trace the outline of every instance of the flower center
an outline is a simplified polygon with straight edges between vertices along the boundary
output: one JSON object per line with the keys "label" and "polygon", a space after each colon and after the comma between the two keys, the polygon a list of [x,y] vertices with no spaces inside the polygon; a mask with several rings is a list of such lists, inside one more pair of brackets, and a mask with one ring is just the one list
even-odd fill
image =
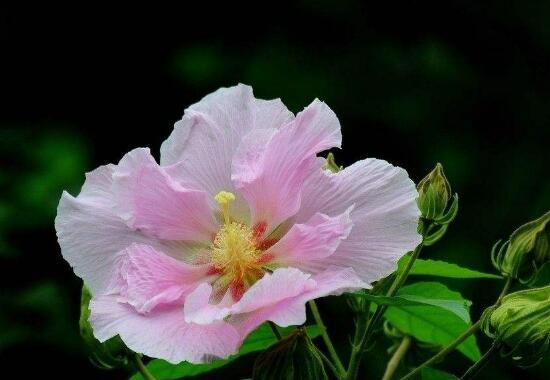
{"label": "flower center", "polygon": [[247,226],[237,222],[230,222],[222,227],[217,234],[211,246],[212,258],[212,262],[214,266],[220,269],[232,278],[241,278],[246,280],[247,274],[255,275],[262,272],[261,264],[258,260],[262,252],[257,248],[253,230]]}
{"label": "flower center", "polygon": [[224,223],[216,235],[210,247],[211,255],[212,272],[221,275],[214,282],[214,287],[219,296],[229,289],[234,299],[238,300],[250,286],[263,276],[266,270],[265,266],[271,260],[270,255],[263,254],[265,250],[274,243],[273,239],[262,239],[265,229],[265,223],[261,223],[252,228],[240,222],[232,220],[230,213],[230,204],[236,197],[230,192],[222,191],[215,196],[216,201],[220,204]]}

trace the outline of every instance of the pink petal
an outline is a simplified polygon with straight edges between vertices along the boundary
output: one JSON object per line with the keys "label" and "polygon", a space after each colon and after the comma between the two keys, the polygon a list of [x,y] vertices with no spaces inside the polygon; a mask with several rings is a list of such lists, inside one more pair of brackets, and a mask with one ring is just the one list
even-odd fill
{"label": "pink petal", "polygon": [[210,241],[217,230],[210,206],[209,196],[203,191],[187,189],[176,182],[158,165],[150,154],[148,149],[135,149],[124,156],[114,174],[114,188],[119,214],[125,220],[131,228],[138,229],[149,235],[166,240]]}
{"label": "pink petal", "polygon": [[367,159],[356,163],[335,175],[326,171],[318,171],[308,179],[304,188],[302,207],[295,217],[296,223],[302,223],[318,212],[330,215],[337,215],[354,205],[351,215],[353,228],[348,237],[341,242],[335,253],[325,258],[300,264],[300,268],[311,273],[318,273],[331,266],[352,267],[363,281],[371,283],[385,277],[395,270],[398,259],[416,247],[421,242],[421,237],[417,232],[417,225],[420,214],[416,204],[417,191],[414,184],[409,178],[405,170],[391,165],[383,160]]}
{"label": "pink petal", "polygon": [[232,178],[236,188],[240,191],[251,207],[253,225],[265,221],[268,225],[267,232],[296,213],[300,206],[303,183],[316,167],[316,153],[334,147],[339,147],[341,143],[341,137],[340,126],[335,114],[322,102],[316,100],[297,116],[296,119],[278,130],[270,130],[254,132],[244,139],[233,160],[233,167]]}
{"label": "pink petal", "polygon": [[124,342],[131,350],[151,357],[163,359],[174,364],[184,361],[195,363],[209,362],[217,358],[225,358],[237,351],[242,339],[234,327],[223,321],[217,321],[207,326],[185,323],[182,307],[174,307],[157,311],[144,315],[135,312],[131,306],[117,302],[116,296],[100,296],[92,300],[90,304],[91,313],[90,320],[96,338],[103,342],[112,337],[119,335]]}
{"label": "pink petal", "polygon": [[272,255],[274,262],[287,266],[300,267],[301,262],[312,260],[325,258],[333,254],[338,247],[341,241],[347,238],[352,228],[353,224],[350,217],[350,213],[354,207],[351,207],[343,213],[335,217],[330,217],[321,213],[316,213],[305,224],[294,224],[281,240],[280,240],[265,252],[266,255]]}
{"label": "pink petal", "polygon": [[[294,325],[300,325],[306,322],[306,308],[305,304],[310,300],[330,295],[339,295],[343,293],[369,287],[369,286],[360,280],[351,268],[330,268],[313,276],[308,281],[308,286],[304,286],[303,290],[297,294],[287,297],[278,297],[277,302],[271,303],[266,302],[262,303],[254,302],[255,306],[263,305],[262,307],[241,315],[233,315],[227,320],[231,323],[245,336],[262,323],[268,320],[273,322],[283,327]],[[274,280],[269,287],[271,291],[276,292],[278,287],[284,285]],[[243,305],[242,312],[251,309]],[[300,275],[296,273],[295,276],[299,277]]]}
{"label": "pink petal", "polygon": [[117,260],[117,253],[134,242],[152,245],[158,250],[171,254],[175,254],[179,251],[170,245],[145,236],[139,231],[132,230],[115,214],[114,209],[116,205],[112,191],[112,176],[116,167],[112,165],[100,167],[86,175],[86,180],[79,195],[75,198],[64,192],[60,200],[55,221],[55,226],[62,255],[70,264],[78,276],[82,278],[94,295],[106,290],[114,274]]}
{"label": "pink petal", "polygon": [[[221,190],[235,192],[231,179],[231,166],[233,156],[244,135],[253,130],[278,128],[293,119],[293,115],[279,99],[269,100],[255,99],[251,87],[240,84],[230,88],[222,88],[204,98],[199,102],[186,109],[183,119],[175,124],[174,131],[161,147],[161,166],[171,166],[167,169],[183,186],[206,191],[212,197]],[[237,199],[232,206],[233,212],[242,217],[248,214],[248,206],[237,194]]]}
{"label": "pink petal", "polygon": [[293,297],[315,286],[315,282],[310,279],[310,275],[303,273],[297,269],[293,268],[280,268],[271,273],[267,273],[247,290],[239,301],[229,306],[226,301],[218,305],[211,305],[209,301],[212,291],[210,286],[201,285],[186,298],[184,311],[186,315],[186,321],[204,324],[210,323],[215,320],[219,320],[224,318],[231,314],[236,314],[247,313],[279,302],[284,299]]}
{"label": "pink petal", "polygon": [[228,303],[228,298],[226,297],[218,304],[209,304],[213,289],[209,283],[202,283],[186,297],[184,309],[185,319],[189,323],[195,323],[203,325],[207,325],[212,323],[215,321],[224,319],[230,312],[230,305]]}
{"label": "pink petal", "polygon": [[134,244],[121,252],[118,264],[118,271],[109,293],[119,295],[118,299],[131,305],[140,313],[149,313],[158,306],[175,305],[183,305],[183,297],[193,289],[201,281],[207,280],[208,265],[196,266],[186,264],[162,253],[147,245]]}

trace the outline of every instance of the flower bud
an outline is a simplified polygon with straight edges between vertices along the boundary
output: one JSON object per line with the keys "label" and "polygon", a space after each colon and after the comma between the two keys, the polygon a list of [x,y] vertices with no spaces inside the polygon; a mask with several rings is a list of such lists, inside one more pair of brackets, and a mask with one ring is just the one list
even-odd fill
{"label": "flower bud", "polygon": [[450,185],[443,171],[443,166],[439,163],[437,163],[436,167],[423,179],[418,183],[417,188],[419,194],[417,202],[418,206],[421,211],[424,218],[428,220],[437,220],[443,216],[452,194]]}
{"label": "flower bud", "polygon": [[550,211],[543,215],[543,216],[520,227],[512,233],[504,255],[499,266],[503,274],[516,278],[525,276],[527,274],[530,278],[534,273],[530,273],[534,266],[535,269],[550,261]]}
{"label": "flower bud", "polygon": [[125,346],[121,339],[117,336],[110,339],[103,343],[99,342],[95,337],[91,326],[89,322],[89,318],[90,314],[89,305],[92,296],[87,288],[83,285],[81,296],[81,310],[79,322],[80,334],[84,341],[90,354],[90,359],[99,367],[107,369],[116,368],[130,368],[130,364],[127,357],[130,352]]}
{"label": "flower bud", "polygon": [[317,349],[311,341],[304,329],[298,329],[298,330],[280,341],[259,355],[254,365],[253,374],[253,380],[304,379],[315,379],[323,380],[328,378],[323,366],[322,360]]}
{"label": "flower bud", "polygon": [[336,173],[342,170],[344,166],[338,166],[336,162],[333,153],[329,152],[331,153],[328,153],[324,167],[327,170],[331,171],[332,173]]}
{"label": "flower bud", "polygon": [[550,286],[540,288],[529,289],[516,292],[503,297],[500,305],[485,312],[482,318],[485,332],[490,336],[503,342],[511,348],[515,358],[540,356],[547,350],[550,337]]}

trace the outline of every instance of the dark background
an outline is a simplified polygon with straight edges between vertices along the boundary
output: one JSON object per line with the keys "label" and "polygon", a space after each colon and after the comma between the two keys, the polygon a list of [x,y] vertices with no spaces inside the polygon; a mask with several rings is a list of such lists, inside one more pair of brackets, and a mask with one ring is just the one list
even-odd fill
{"label": "dark background", "polygon": [[[423,252],[424,257],[443,259],[490,272],[489,249],[497,239],[506,237],[518,226],[550,209],[549,148],[550,96],[550,2],[455,1],[405,4],[390,1],[368,5],[358,1],[297,1],[291,5],[273,2],[237,9],[231,4],[156,11],[151,9],[36,8],[31,5],[0,9],[0,249],[0,371],[19,373],[14,378],[33,378],[39,375],[60,378],[125,378],[123,372],[101,372],[89,363],[78,335],[80,281],[60,255],[53,225],[57,203],[63,188],[77,195],[86,171],[107,163],[115,163],[131,148],[148,145],[155,154],[186,107],[215,89],[241,82],[252,85],[258,98],[280,97],[295,113],[317,97],[327,102],[340,118],[344,137],[343,150],[336,152],[337,161],[344,166],[364,157],[380,157],[407,169],[417,182],[439,161],[443,163],[454,190],[460,194],[460,212],[443,241]],[[474,302],[474,319],[495,299],[501,285],[496,281],[447,282]],[[320,301],[331,332],[341,343],[344,356],[352,322],[340,299]],[[480,378],[547,379],[550,360],[531,370],[515,369],[505,360],[495,360]],[[362,368],[366,378],[380,378],[387,357],[384,344],[369,353]],[[253,355],[221,371],[225,379],[249,377]],[[460,374],[469,363],[458,353],[447,359],[443,367]],[[479,336],[480,346],[486,348],[489,341]]]}

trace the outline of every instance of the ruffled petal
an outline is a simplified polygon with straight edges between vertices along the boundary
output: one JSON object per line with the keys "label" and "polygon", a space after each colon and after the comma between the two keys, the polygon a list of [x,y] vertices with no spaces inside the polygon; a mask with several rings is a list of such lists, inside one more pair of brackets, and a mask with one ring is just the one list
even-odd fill
{"label": "ruffled petal", "polygon": [[183,305],[183,298],[202,281],[207,281],[208,265],[189,265],[164,254],[147,245],[139,244],[133,244],[121,252],[118,263],[118,270],[108,293],[118,295],[118,300],[132,305],[138,313],[149,313],[157,307],[171,305]]}
{"label": "ruffled petal", "polygon": [[348,237],[353,225],[350,216],[353,207],[351,207],[343,213],[335,217],[330,217],[321,213],[316,213],[305,224],[294,224],[281,240],[280,240],[267,250],[264,254],[273,257],[272,261],[278,264],[286,266],[299,267],[302,262],[324,258],[333,254],[339,246],[340,242]]}
{"label": "ruffled petal", "polygon": [[348,237],[340,243],[335,253],[325,258],[300,264],[300,268],[311,273],[318,273],[331,266],[352,267],[363,281],[371,283],[385,277],[395,270],[398,259],[416,247],[422,240],[416,229],[420,213],[416,204],[417,191],[414,184],[409,178],[405,170],[394,166],[382,160],[368,159],[358,162],[336,174],[319,170],[306,181],[301,208],[294,218],[296,223],[302,223],[318,212],[330,215],[337,215],[353,205],[351,216],[353,227]]}
{"label": "ruffled petal", "polygon": [[94,334],[101,342],[118,335],[131,350],[151,357],[163,359],[174,364],[186,361],[193,363],[200,363],[209,362],[218,358],[225,358],[236,352],[242,341],[242,337],[233,326],[223,321],[217,321],[206,326],[202,325],[185,323],[182,307],[174,307],[153,312],[145,315],[137,313],[130,305],[118,302],[116,296],[100,296],[93,299],[90,303],[91,314],[90,319]]}
{"label": "ruffled petal", "polygon": [[297,212],[300,206],[304,181],[316,167],[316,153],[334,147],[340,147],[341,143],[340,125],[336,116],[326,104],[316,100],[291,122],[278,130],[255,131],[244,138],[233,160],[232,179],[236,187],[250,205],[252,216],[252,223],[266,223],[269,231]]}
{"label": "ruffled petal", "polygon": [[[250,312],[242,314],[234,314],[227,320],[236,327],[241,334],[245,336],[262,323],[266,321],[271,321],[282,327],[294,325],[300,325],[306,322],[306,308],[305,304],[310,300],[331,295],[337,295],[363,288],[368,288],[369,285],[360,280],[352,268],[330,268],[309,278],[313,284],[303,288],[303,291],[293,296],[285,298],[279,298],[277,302],[271,303],[261,303],[262,307],[251,310],[249,305],[259,306],[260,304],[256,302],[251,304],[241,306],[243,311],[250,310]],[[273,288],[283,285],[278,283],[273,285]]]}
{"label": "ruffled petal", "polygon": [[86,175],[86,180],[80,193],[76,198],[64,191],[59,203],[55,224],[62,255],[74,269],[75,274],[82,278],[94,295],[106,290],[115,272],[118,254],[122,250],[133,243],[141,243],[150,245],[163,252],[176,254],[177,249],[171,245],[146,236],[139,231],[131,230],[126,224],[114,211],[116,205],[112,189],[112,176],[116,167],[112,165],[100,167]]}
{"label": "ruffled petal", "polygon": [[184,311],[188,322],[207,324],[215,320],[221,320],[231,314],[237,314],[246,313],[271,305],[275,304],[286,298],[294,297],[315,286],[315,282],[310,279],[311,275],[303,273],[297,269],[293,268],[280,268],[271,273],[267,273],[247,290],[239,301],[228,306],[225,301],[215,306],[209,303],[212,291],[210,286],[201,285],[186,298]]}
{"label": "ruffled petal", "polygon": [[132,151],[125,155],[114,172],[114,192],[117,199],[117,210],[121,216],[131,228],[140,230],[149,235],[166,240],[180,240],[209,242],[215,234],[218,228],[213,216],[208,194],[203,191],[185,188],[171,178],[155,161],[148,149],[140,148]]}
{"label": "ruffled petal", "polygon": [[[177,122],[171,135],[161,146],[161,166],[169,166],[166,170],[184,186],[206,191],[211,197],[223,190],[234,192],[234,187],[231,181],[231,166],[233,156],[243,137],[252,130],[278,128],[292,120],[294,116],[279,99],[271,100],[255,99],[251,87],[240,84],[234,87],[220,89],[204,98],[199,102],[186,109],[182,120]],[[248,215],[248,208],[239,195],[233,205],[233,212],[243,218]]]}

